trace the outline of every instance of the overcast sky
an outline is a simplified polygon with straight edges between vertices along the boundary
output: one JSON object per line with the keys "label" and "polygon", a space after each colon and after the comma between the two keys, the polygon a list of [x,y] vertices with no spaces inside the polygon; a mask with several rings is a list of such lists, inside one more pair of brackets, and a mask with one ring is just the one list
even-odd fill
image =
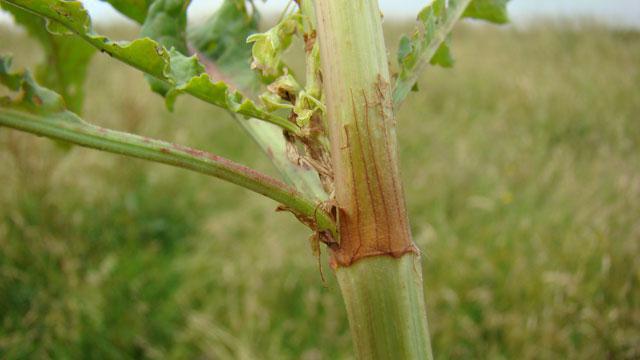
{"label": "overcast sky", "polygon": [[[557,18],[571,17],[590,18],[614,25],[640,27],[640,0],[512,0],[509,5],[509,9],[513,22],[517,25],[525,24],[541,16]],[[381,8],[386,17],[411,17],[430,0],[380,0]],[[109,22],[123,18],[107,4],[98,0],[84,0],[85,5],[92,15],[96,22]],[[209,13],[220,4],[221,0],[193,0],[189,12],[190,16],[196,16]],[[290,0],[268,0],[266,3],[260,0],[255,0],[262,12],[271,13],[276,13],[286,5]],[[10,19],[6,14],[0,14],[0,22],[6,22]]]}

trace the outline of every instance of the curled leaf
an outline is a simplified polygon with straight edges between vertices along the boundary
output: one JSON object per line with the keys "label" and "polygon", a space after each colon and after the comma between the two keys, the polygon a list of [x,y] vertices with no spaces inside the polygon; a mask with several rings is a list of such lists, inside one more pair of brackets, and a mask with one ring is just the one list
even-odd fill
{"label": "curled leaf", "polygon": [[225,180],[275,200],[315,230],[325,230],[335,235],[335,224],[330,214],[323,210],[315,199],[306,196],[278,180],[255,170],[203,151],[176,144],[94,126],[84,121],[65,107],[62,97],[56,93],[37,84],[26,71],[18,72],[11,72],[11,58],[0,57],[0,82],[19,95],[12,98],[8,96],[0,98],[0,126],[6,126],[19,130],[91,148],[183,168]]}
{"label": "curled leaf", "polygon": [[[251,53],[252,48],[251,44],[246,42],[248,36],[257,32],[258,15],[257,11],[248,11],[247,4],[244,0],[224,0],[218,10],[203,23],[191,29],[189,33],[189,39],[192,45],[208,60],[207,67],[210,74],[223,74],[222,78],[232,83],[235,87],[251,93],[258,93],[262,83],[258,73],[250,69]],[[291,160],[289,155],[291,147],[287,142],[281,130],[263,121],[245,120],[240,119],[236,116],[240,124],[252,137],[268,156],[275,166],[287,180],[302,192],[319,199],[326,199],[327,195],[323,188],[318,175],[314,170]],[[293,105],[283,100],[278,96],[268,91],[260,95],[261,102],[268,111],[291,111]]]}
{"label": "curled leaf", "polygon": [[294,108],[294,113],[297,115],[296,120],[297,124],[302,127],[309,125],[312,116],[317,112],[325,112],[326,110],[324,105],[321,101],[310,94],[306,91],[301,91],[298,96]]}
{"label": "curled leaf", "polygon": [[301,86],[299,84],[292,75],[288,74],[284,74],[278,78],[267,87],[269,91],[279,96],[283,99],[289,101],[295,100],[297,93],[302,90]]}
{"label": "curled leaf", "polygon": [[164,46],[149,38],[137,39],[131,42],[116,42],[95,33],[91,26],[91,20],[88,14],[79,1],[53,0],[5,0],[15,5],[29,10],[52,21],[57,22],[81,37],[90,44],[111,56],[167,83],[169,87],[167,94],[173,93],[172,98],[166,103],[171,106],[176,95],[182,93],[188,93],[205,101],[245,116],[257,118],[274,124],[293,133],[298,132],[298,127],[287,119],[271,113],[255,104],[238,92],[229,90],[229,86],[221,82],[213,83],[203,71],[204,68],[195,57],[189,58],[178,52],[170,52]]}
{"label": "curled leaf", "polygon": [[253,60],[251,64],[252,68],[257,70],[261,75],[267,79],[272,79],[276,78],[284,73],[284,66],[282,62],[281,57],[285,50],[290,46],[293,36],[300,25],[300,15],[294,14],[287,17],[266,32],[253,34],[247,38],[247,42],[253,43],[252,54]]}
{"label": "curled leaf", "polygon": [[[186,33],[187,18],[186,13],[190,0],[155,0],[151,5],[141,30],[142,37],[148,37],[156,41],[166,49],[175,50],[183,54],[187,54]],[[145,77],[154,92],[164,96],[171,90],[171,85],[159,79],[146,75]],[[172,106],[168,108],[172,110]]]}
{"label": "curled leaf", "polygon": [[28,71],[15,72],[11,72],[12,58],[3,56],[0,59],[0,82],[14,92],[20,92],[14,98],[7,96],[0,98],[0,105],[4,107],[18,109],[32,113],[40,114],[59,113],[66,111],[66,106],[63,98],[55,92],[37,84],[31,75]]}
{"label": "curled leaf", "polygon": [[[52,22],[48,23],[39,16],[8,3],[2,2],[1,7],[11,13],[15,21],[26,29],[30,36],[39,41],[44,53],[44,59],[36,68],[35,77],[39,82],[61,94],[70,109],[78,113],[81,113],[84,97],[84,83],[89,62],[96,50],[78,37],[68,35],[69,30],[61,26],[55,27]],[[64,35],[56,35],[62,33]]]}
{"label": "curled leaf", "polygon": [[293,105],[289,102],[284,101],[281,97],[271,92],[266,92],[260,95],[260,99],[267,109],[274,111],[285,109],[292,109]]}

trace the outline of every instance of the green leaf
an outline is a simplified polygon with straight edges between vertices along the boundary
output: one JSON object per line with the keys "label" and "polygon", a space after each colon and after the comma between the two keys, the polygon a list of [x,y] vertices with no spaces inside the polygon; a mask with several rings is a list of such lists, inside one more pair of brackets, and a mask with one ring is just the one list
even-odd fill
{"label": "green leaf", "polygon": [[190,31],[188,37],[195,47],[213,61],[219,66],[231,65],[241,59],[248,59],[251,55],[251,46],[244,41],[249,36],[257,31],[258,20],[256,11],[250,15],[243,0],[227,0],[222,3],[219,9],[204,22]]}
{"label": "green leaf", "polygon": [[194,47],[210,60],[214,62],[217,70],[233,77],[234,84],[255,92],[259,84],[255,75],[250,69],[251,45],[246,43],[247,37],[257,32],[258,18],[257,12],[249,13],[244,0],[225,0],[217,11],[209,17],[206,21],[189,32],[188,37]]}
{"label": "green leaf", "polygon": [[160,44],[147,38],[143,39],[137,39],[132,42],[115,42],[94,32],[91,25],[91,20],[88,13],[83,7],[81,2],[77,1],[53,0],[5,0],[10,3],[46,18],[49,29],[63,27],[78,35],[95,48],[134,67],[147,73],[162,79],[166,78],[165,73],[169,58],[168,52]]}
{"label": "green leaf", "polygon": [[439,65],[445,67],[451,67],[454,61],[450,50],[451,32],[454,26],[460,18],[465,17],[485,20],[496,23],[503,23],[508,21],[506,9],[507,0],[448,0],[435,0],[418,14],[416,26],[411,36],[402,36],[397,54],[399,69],[393,93],[393,101],[396,108],[403,101],[410,91],[417,88],[416,83],[419,75],[428,64]]}
{"label": "green leaf", "polygon": [[174,81],[174,85],[167,94],[166,98],[167,106],[171,108],[177,96],[183,93],[189,93],[205,101],[247,116],[260,118],[272,122],[277,121],[277,117],[269,113],[264,114],[264,110],[238,92],[230,90],[227,84],[223,82],[212,82],[203,65],[197,60],[196,56],[187,57],[174,50],[170,51],[170,76]]}
{"label": "green leaf", "polygon": [[121,13],[133,20],[141,24],[144,22],[149,8],[153,1],[154,0],[100,0],[112,4],[110,5]]}
{"label": "green leaf", "polygon": [[[237,91],[231,91],[225,83],[221,82],[213,83],[207,74],[203,72],[204,68],[195,57],[188,61],[185,56],[178,52],[171,53],[160,44],[149,38],[137,39],[131,42],[115,42],[103,36],[97,34],[92,30],[90,17],[79,1],[51,0],[6,0],[6,1],[29,10],[54,22],[64,26],[78,35],[90,44],[111,56],[167,83],[170,87],[167,94],[173,93],[167,104],[172,105],[176,94],[187,93],[208,102],[245,116],[257,118],[277,125],[293,133],[298,132],[298,127],[287,119],[271,113],[265,109],[256,105]],[[193,68],[185,70],[185,63],[191,63]]]}
{"label": "green leaf", "polygon": [[473,0],[464,12],[463,17],[478,19],[487,21],[498,24],[503,24],[509,21],[507,10],[507,4],[509,0]]}
{"label": "green leaf", "polygon": [[[207,60],[208,71],[213,74],[220,74],[225,80],[230,82],[236,87],[253,94],[257,93],[262,85],[258,75],[250,69],[251,54],[252,46],[246,42],[246,38],[250,35],[257,32],[258,14],[255,10],[248,12],[245,0],[224,0],[221,6],[206,21],[189,32],[188,37],[192,44]],[[304,167],[291,160],[288,154],[288,145],[281,130],[277,127],[265,122],[251,119],[243,120],[237,116],[233,116],[263,150],[283,176],[300,191],[318,199],[326,200],[328,196],[324,191],[317,173],[309,167]],[[281,98],[273,93],[268,92],[259,97],[269,111],[275,111],[283,109],[291,110],[293,106],[289,103],[283,104]]]}
{"label": "green leaf", "polygon": [[417,17],[418,22],[414,31],[410,39],[405,35],[401,40],[400,47],[398,51],[398,59],[400,66],[400,77],[407,77],[407,75],[418,63],[420,56],[433,44],[437,44],[436,50],[429,60],[431,64],[450,68],[453,64],[453,58],[449,46],[449,41],[442,41],[438,44],[438,29],[442,27],[447,18],[447,9],[445,0],[436,0],[421,10]]}
{"label": "green leaf", "polygon": [[282,55],[290,45],[294,35],[302,25],[300,14],[293,14],[288,16],[266,32],[253,34],[247,38],[247,43],[253,43],[252,54],[253,60],[250,66],[259,72],[266,82],[271,82],[276,78],[283,75],[285,66],[281,59]]}
{"label": "green leaf", "polygon": [[22,84],[22,75],[17,73],[10,73],[11,66],[12,60],[8,57],[0,57],[0,82],[4,85],[10,90],[14,91],[18,91]]}
{"label": "green leaf", "polygon": [[31,75],[28,71],[16,72],[10,72],[11,68],[11,58],[2,56],[0,59],[0,82],[12,91],[18,91],[19,93],[16,97],[12,98],[8,96],[0,98],[0,106],[7,107],[27,111],[31,113],[42,114],[65,112],[66,108],[65,103],[62,96],[53,91],[41,86],[36,83]]}
{"label": "green leaf", "polygon": [[449,36],[436,51],[429,63],[433,65],[438,65],[442,67],[448,68],[453,67],[455,61],[452,54],[450,44],[451,41]]}
{"label": "green leaf", "polygon": [[[141,30],[141,36],[150,38],[156,41],[167,49],[175,50],[183,54],[188,54],[186,39],[186,30],[187,20],[186,11],[190,2],[189,0],[155,0],[150,7],[144,23]],[[171,85],[167,84],[163,81],[148,75],[145,76],[153,91],[165,97],[171,89]],[[172,106],[168,108],[172,109]]]}
{"label": "green leaf", "polygon": [[150,7],[145,21],[141,29],[141,35],[144,37],[150,37],[168,49],[174,48],[184,54],[187,54],[186,33],[187,18],[186,13],[190,0],[155,0]]}
{"label": "green leaf", "polygon": [[398,63],[401,63],[410,56],[413,51],[412,41],[411,40],[407,35],[403,34],[400,39],[397,54],[397,59]]}
{"label": "green leaf", "polygon": [[200,150],[132,134],[110,130],[89,124],[67,109],[60,95],[37,84],[27,71],[11,72],[11,59],[7,57],[0,57],[0,82],[18,94],[14,97],[6,96],[0,98],[0,125],[46,137],[104,151],[166,164],[187,169],[222,179],[266,196],[282,204],[313,229],[325,230],[335,234],[336,228],[331,216],[319,206],[316,200],[305,196],[278,180],[226,159]]}
{"label": "green leaf", "polygon": [[36,69],[36,79],[43,84],[61,94],[65,100],[69,108],[76,112],[81,113],[84,96],[83,87],[91,57],[95,54],[95,49],[77,37],[66,35],[55,35],[48,31],[46,22],[40,17],[8,3],[2,3],[2,7],[13,15],[16,22],[24,27],[32,37],[39,41],[44,51],[45,59]]}

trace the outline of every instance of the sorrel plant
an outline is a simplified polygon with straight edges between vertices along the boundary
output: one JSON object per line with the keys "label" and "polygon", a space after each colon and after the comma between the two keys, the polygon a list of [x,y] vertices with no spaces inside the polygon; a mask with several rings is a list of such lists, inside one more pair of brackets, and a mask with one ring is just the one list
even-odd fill
{"label": "sorrel plant", "polygon": [[[506,0],[434,0],[418,14],[414,32],[402,38],[397,54],[397,71],[391,73],[382,30],[382,17],[376,0],[300,0],[284,9],[280,21],[264,33],[257,30],[258,14],[251,1],[225,0],[217,12],[197,26],[187,28],[188,0],[109,0],[112,6],[141,25],[140,38],[129,42],[115,41],[93,31],[90,16],[79,1],[53,0],[2,0],[1,4],[44,48],[46,59],[33,76],[29,71],[11,71],[11,57],[0,57],[0,80],[11,94],[0,99],[0,125],[81,146],[181,167],[231,182],[277,201],[279,210],[289,212],[310,229],[313,251],[318,254],[323,243],[326,247],[345,302],[357,357],[363,359],[426,359],[432,357],[425,308],[420,253],[412,239],[398,166],[395,112],[410,91],[417,90],[417,78],[429,64],[451,67],[450,34],[457,21],[465,17],[506,23]],[[153,91],[163,96],[170,111],[179,95],[186,94],[227,110],[266,153],[282,176],[280,180],[207,152],[172,143],[94,126],[82,120],[83,84],[88,63],[96,50],[143,72]],[[281,56],[299,36],[305,49],[306,70],[303,77],[292,72]]]}

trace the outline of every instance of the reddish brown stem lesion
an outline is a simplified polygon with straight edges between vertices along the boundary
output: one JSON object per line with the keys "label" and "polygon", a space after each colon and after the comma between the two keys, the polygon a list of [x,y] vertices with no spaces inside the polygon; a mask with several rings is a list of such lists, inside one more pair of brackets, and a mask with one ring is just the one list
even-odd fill
{"label": "reddish brown stem lesion", "polygon": [[338,227],[340,238],[340,247],[332,251],[333,265],[347,267],[363,258],[377,256],[400,257],[405,254],[419,252],[412,240],[399,171],[393,107],[388,64],[377,3],[372,0],[333,1],[329,0],[317,0],[315,4],[318,23],[317,39],[320,46],[321,62],[335,185],[335,199],[338,205]]}
{"label": "reddish brown stem lesion", "polygon": [[393,114],[389,106],[387,87],[376,84],[375,89],[367,96],[365,89],[360,89],[359,94],[354,94],[353,89],[349,89],[352,116],[356,121],[343,127],[343,144],[340,148],[341,156],[346,157],[349,169],[345,169],[350,175],[347,182],[337,182],[337,186],[348,187],[348,196],[339,196],[340,211],[339,231],[341,238],[340,248],[333,251],[334,266],[348,266],[362,258],[374,256],[386,256],[399,257],[409,252],[418,252],[411,239],[406,209],[397,167],[397,156],[395,156],[388,124],[392,124]]}

